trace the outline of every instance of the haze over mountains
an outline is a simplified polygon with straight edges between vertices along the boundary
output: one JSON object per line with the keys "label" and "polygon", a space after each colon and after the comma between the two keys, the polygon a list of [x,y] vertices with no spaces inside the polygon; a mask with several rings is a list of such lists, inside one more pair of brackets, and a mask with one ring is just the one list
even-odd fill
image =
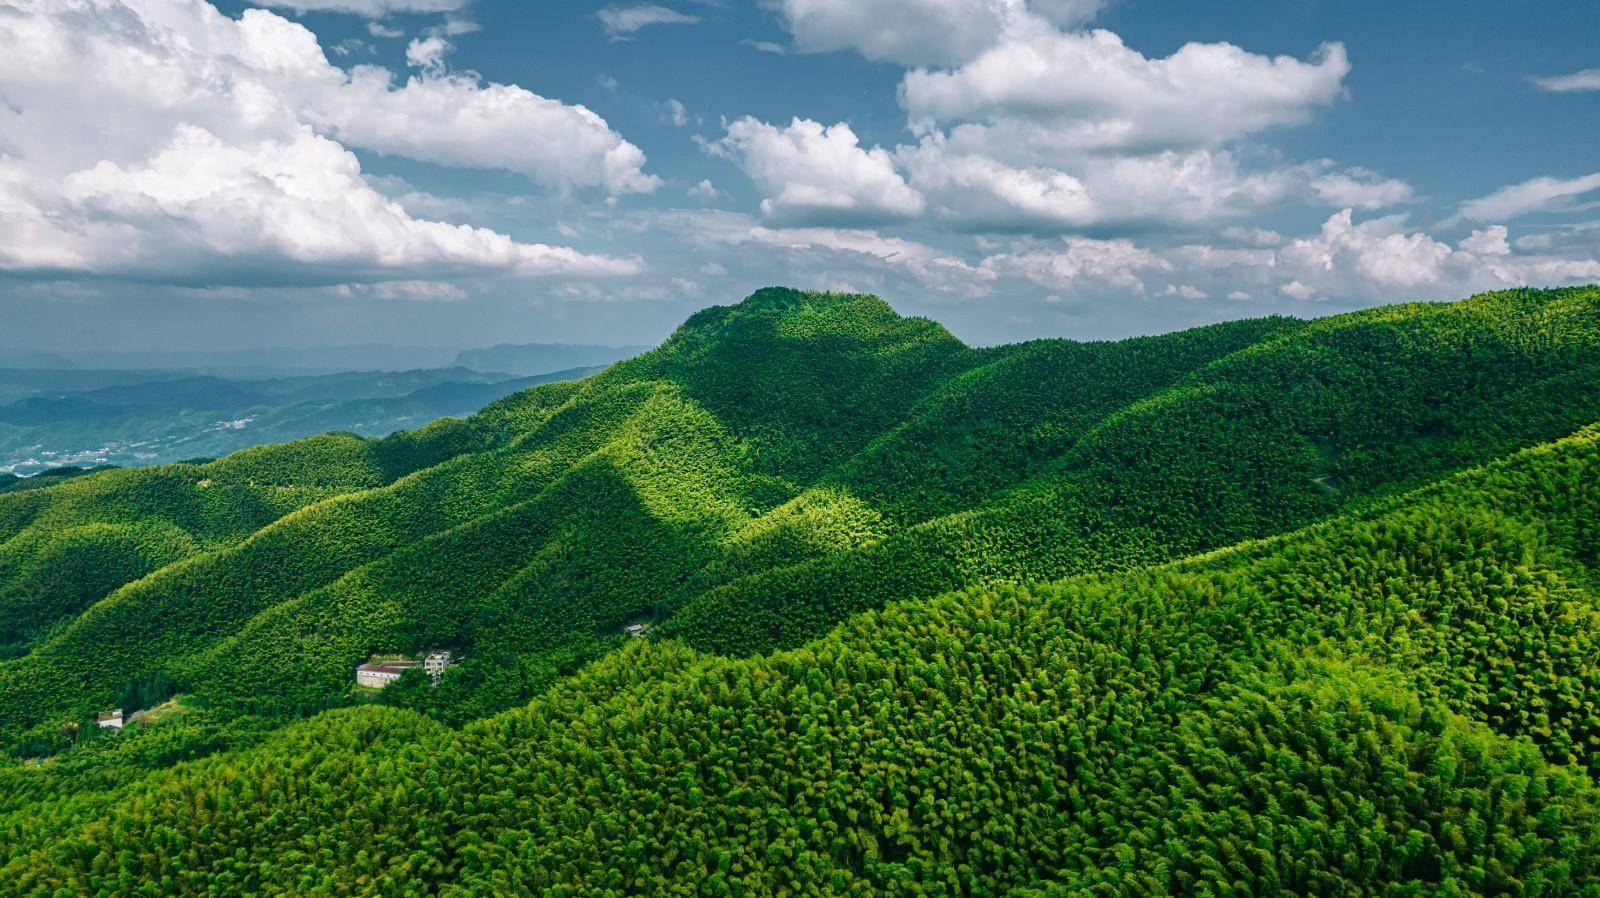
{"label": "haze over mountains", "polygon": [[[641,348],[528,343],[471,351],[384,346],[272,349],[234,353],[192,352],[140,352],[0,355],[0,361],[42,361],[59,367],[0,368],[0,474],[28,475],[65,466],[141,465],[223,455],[255,445],[291,440],[336,429],[373,437],[423,425],[440,417],[469,415],[488,403],[537,383],[588,375],[603,365],[639,352]],[[505,368],[481,367],[504,362]]]}
{"label": "haze over mountains", "polygon": [[[1600,803],[1592,749],[1600,738],[1600,442],[1600,288],[1489,293],[1456,303],[1399,305],[1312,321],[1270,317],[1105,344],[1048,340],[978,349],[873,297],[771,289],[694,315],[662,346],[588,377],[519,391],[473,415],[376,440],[336,434],[242,452],[214,462],[96,473],[0,498],[0,798],[0,879],[18,893],[624,894],[1581,894],[1600,886]],[[418,675],[372,695],[351,687],[351,670],[370,656],[444,649],[460,658],[434,689]],[[111,705],[159,710],[127,733],[97,738],[91,715]]]}
{"label": "haze over mountains", "polygon": [[647,347],[557,343],[500,344],[484,348],[408,345],[370,344],[305,347],[272,347],[218,350],[175,349],[65,350],[54,351],[0,347],[0,369],[31,369],[122,372],[145,371],[181,372],[229,377],[301,376],[368,371],[400,371],[460,367],[482,372],[528,375],[607,364],[642,352]]}
{"label": "haze over mountains", "polygon": [[18,348],[0,348],[0,368],[38,368],[64,370],[135,371],[147,370],[182,371],[229,376],[261,376],[269,374],[315,375],[347,371],[402,370],[450,367],[459,350],[453,347],[370,344],[305,347],[269,347],[234,349],[119,349],[36,351]]}
{"label": "haze over mountains", "polygon": [[452,365],[482,371],[500,371],[523,375],[541,374],[555,371],[600,366],[639,354],[650,348],[646,346],[624,346],[620,347],[566,344],[498,344],[487,348],[464,350],[455,356]]}

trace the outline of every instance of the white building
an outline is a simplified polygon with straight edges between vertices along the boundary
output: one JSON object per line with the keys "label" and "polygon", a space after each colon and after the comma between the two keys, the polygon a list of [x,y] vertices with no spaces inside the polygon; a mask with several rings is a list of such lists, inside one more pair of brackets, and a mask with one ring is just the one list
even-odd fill
{"label": "white building", "polygon": [[356,685],[377,689],[383,688],[401,677],[407,671],[421,667],[423,662],[409,661],[385,661],[381,662],[370,662],[359,665],[356,670]]}
{"label": "white building", "polygon": [[436,686],[445,671],[453,662],[452,655],[449,650],[436,650],[428,653],[423,660],[390,660],[365,662],[356,668],[356,685],[380,690],[398,679],[408,671],[422,668]]}
{"label": "white building", "polygon": [[98,713],[96,721],[97,725],[101,728],[119,730],[123,728],[124,724],[124,717],[123,710],[119,708],[108,711]]}
{"label": "white building", "polygon": [[452,662],[451,652],[447,650],[433,651],[427,655],[423,663],[423,667],[436,687],[445,670]]}

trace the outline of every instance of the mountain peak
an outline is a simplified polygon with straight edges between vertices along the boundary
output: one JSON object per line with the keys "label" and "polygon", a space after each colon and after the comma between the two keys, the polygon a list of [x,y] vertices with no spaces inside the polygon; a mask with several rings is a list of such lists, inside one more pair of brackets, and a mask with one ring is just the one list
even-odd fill
{"label": "mountain peak", "polygon": [[910,338],[919,342],[929,340],[961,347],[960,341],[932,319],[902,316],[888,302],[872,294],[810,291],[774,286],[757,290],[735,305],[708,307],[690,317],[664,345],[669,347],[675,342],[731,336],[737,333],[747,338],[754,330],[782,338],[837,338],[867,343],[888,339],[896,343]]}
{"label": "mountain peak", "polygon": [[[673,382],[745,438],[770,445],[764,458],[788,475],[811,474],[849,454],[892,421],[904,415],[918,399],[964,364],[972,351],[940,325],[926,318],[903,317],[882,299],[871,295],[817,292],[771,287],[756,291],[737,305],[708,307],[693,316],[656,350],[613,368],[606,376],[617,379],[653,379]],[[788,449],[805,444],[807,464],[791,468],[774,449],[780,445]]]}

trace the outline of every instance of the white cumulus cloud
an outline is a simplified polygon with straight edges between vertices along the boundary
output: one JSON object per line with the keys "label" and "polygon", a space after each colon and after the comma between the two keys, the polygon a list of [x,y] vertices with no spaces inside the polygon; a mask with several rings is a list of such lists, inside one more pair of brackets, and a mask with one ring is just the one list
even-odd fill
{"label": "white cumulus cloud", "polygon": [[724,195],[714,184],[710,179],[703,179],[687,191],[690,197],[701,203],[712,203]]}
{"label": "white cumulus cloud", "polygon": [[655,180],[642,172],[643,155],[590,112],[519,89],[443,72],[438,52],[418,57],[428,67],[398,87],[385,69],[332,67],[311,31],[270,12],[249,8],[234,20],[201,0],[52,0],[0,17],[0,82],[6,85],[7,104],[0,108],[0,143],[8,148],[0,170],[0,258],[8,270],[122,275],[178,281],[255,283],[267,279],[328,283],[468,271],[591,275],[635,272],[638,263],[514,240],[488,230],[416,219],[365,182],[349,145],[453,165],[509,169],[561,189],[596,185],[614,193],[653,189]]}
{"label": "white cumulus cloud", "polygon": [[922,213],[924,198],[904,181],[888,152],[881,148],[863,148],[851,128],[843,123],[827,126],[815,121],[797,118],[782,129],[747,116],[728,125],[725,137],[711,145],[712,152],[736,161],[764,194],[761,206],[764,217],[775,224],[798,225],[851,222],[858,225],[903,219]]}
{"label": "white cumulus cloud", "polygon": [[465,6],[470,0],[260,0],[260,5],[288,9],[298,12],[331,12],[351,14],[378,20],[393,13],[430,13],[453,12]]}
{"label": "white cumulus cloud", "polygon": [[322,95],[312,115],[341,140],[364,148],[452,166],[517,171],[535,182],[560,189],[599,187],[613,194],[652,193],[661,183],[658,177],[644,173],[645,154],[613,131],[599,115],[586,108],[546,98],[515,85],[483,84],[474,76],[427,69],[398,85],[389,69],[363,65],[352,70],[344,83]]}
{"label": "white cumulus cloud", "polygon": [[1316,108],[1328,106],[1344,94],[1342,83],[1351,66],[1342,44],[1324,44],[1307,60],[1257,55],[1227,43],[1189,43],[1166,58],[1151,59],[1130,48],[1111,31],[1064,32],[1035,21],[954,70],[911,70],[900,86],[903,105],[914,124],[965,123],[965,127],[999,132],[986,142],[997,149],[1009,145],[1041,155],[1070,149],[1163,148],[1209,145],[1279,126],[1304,122]]}
{"label": "white cumulus cloud", "polygon": [[776,5],[798,48],[804,52],[855,51],[870,59],[889,61],[911,66],[948,65],[964,62],[996,44],[1007,31],[1033,20],[1074,28],[1095,17],[1107,0],[896,0],[778,0]]}
{"label": "white cumulus cloud", "polygon": [[635,273],[636,262],[584,255],[571,249],[520,243],[488,229],[415,219],[362,181],[357,159],[340,145],[303,127],[284,141],[265,140],[248,145],[229,144],[202,128],[185,125],[177,129],[171,142],[148,159],[126,165],[107,161],[70,173],[55,184],[28,183],[25,166],[8,160],[0,165],[0,208],[7,209],[7,239],[0,242],[0,267],[12,270],[90,274],[211,284],[338,283],[494,272],[515,274],[604,276]]}
{"label": "white cumulus cloud", "polygon": [[[778,250],[789,255],[796,268],[814,278],[819,270],[836,270],[841,261],[865,262],[869,267],[860,270],[871,274],[872,267],[905,273],[923,286],[941,293],[968,296],[984,296],[998,275],[987,267],[973,266],[958,256],[916,241],[885,235],[873,229],[808,227],[792,228],[767,227],[744,214],[706,210],[697,212],[671,212],[659,217],[655,224],[681,234],[700,245]],[[773,259],[764,256],[761,267],[765,273],[773,270]]]}
{"label": "white cumulus cloud", "polygon": [[1364,169],[1357,168],[1344,171],[1333,171],[1316,177],[1310,183],[1310,188],[1319,200],[1336,207],[1352,207],[1365,210],[1378,209],[1410,202],[1415,198],[1414,188],[1405,182],[1385,177]]}
{"label": "white cumulus cloud", "polygon": [[1101,240],[1079,237],[1065,237],[1056,247],[993,255],[983,261],[982,268],[1001,274],[1020,276],[1041,286],[1056,289],[1076,285],[1107,284],[1141,293],[1145,289],[1138,273],[1149,270],[1170,271],[1174,266],[1154,252],[1139,247],[1127,239]]}
{"label": "white cumulus cloud", "polygon": [[444,57],[454,48],[442,35],[430,35],[423,38],[412,40],[407,46],[405,54],[408,65],[434,71],[444,65]]}
{"label": "white cumulus cloud", "polygon": [[913,65],[954,63],[966,59],[993,44],[999,37],[1016,3],[1005,0],[781,0],[779,10],[799,49],[809,52],[853,50],[869,58]]}
{"label": "white cumulus cloud", "polygon": [[1347,209],[1329,217],[1317,235],[1293,240],[1280,252],[1280,264],[1290,271],[1305,274],[1304,280],[1325,279],[1332,275],[1356,277],[1381,287],[1408,288],[1440,281],[1445,260],[1452,254],[1451,248],[1420,232],[1404,232],[1404,216],[1387,216],[1356,224],[1351,210]]}
{"label": "white cumulus cloud", "polygon": [[[1177,228],[1226,221],[1294,199],[1327,202],[1324,186],[1338,178],[1357,186],[1369,186],[1360,176],[1328,169],[1325,164],[1247,169],[1227,150],[1200,149],[1129,155],[1088,155],[1055,167],[1043,165],[1011,165],[982,152],[965,152],[938,134],[901,149],[896,154],[908,173],[910,185],[925,195],[938,217],[965,229],[1095,230]],[[1409,196],[1409,188],[1398,182],[1372,182],[1364,207],[1380,205],[1390,198]],[[1353,190],[1341,196],[1350,200]]]}
{"label": "white cumulus cloud", "polygon": [[1470,235],[1459,242],[1459,248],[1466,251],[1486,255],[1510,255],[1511,249],[1508,239],[1508,228],[1502,225],[1495,225],[1487,228],[1473,231]]}
{"label": "white cumulus cloud", "polygon": [[[1122,230],[1183,229],[1237,218],[1290,201],[1371,210],[1413,201],[1411,185],[1360,168],[1342,169],[1328,159],[1294,165],[1257,152],[1248,165],[1230,144],[1274,127],[1297,124],[1341,98],[1350,64],[1342,44],[1326,43],[1304,58],[1262,55],[1225,43],[1189,43],[1165,58],[1144,56],[1107,30],[1078,30],[1103,4],[1087,0],[782,0],[778,9],[800,50],[848,50],[908,66],[898,94],[916,141],[879,152],[832,140],[790,138],[767,166],[749,164],[756,154],[739,156],[765,196],[764,211],[792,223],[846,226],[868,209],[882,222],[925,211],[944,226],[973,231],[1085,232],[1095,237]],[[722,147],[751,140],[733,135],[749,121],[734,124]],[[866,183],[880,186],[878,202],[865,201]]]}
{"label": "white cumulus cloud", "polygon": [[[1459,240],[1455,249],[1426,232],[1408,226],[1404,215],[1389,215],[1358,222],[1348,208],[1329,217],[1317,233],[1291,239],[1277,249],[1238,252],[1190,245],[1164,255],[1193,281],[1227,288],[1255,284],[1269,286],[1295,301],[1327,300],[1350,306],[1424,298],[1451,299],[1482,291],[1527,285],[1552,286],[1589,282],[1600,276],[1600,229],[1591,234],[1576,228],[1556,245],[1531,246],[1519,239],[1514,251],[1506,225],[1484,227]],[[1207,272],[1223,259],[1231,263],[1224,271]]]}

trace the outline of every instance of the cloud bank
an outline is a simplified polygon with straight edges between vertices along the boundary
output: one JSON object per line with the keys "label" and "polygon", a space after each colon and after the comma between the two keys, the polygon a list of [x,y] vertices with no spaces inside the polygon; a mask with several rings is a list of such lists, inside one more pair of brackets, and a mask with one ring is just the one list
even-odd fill
{"label": "cloud bank", "polygon": [[333,67],[310,30],[265,10],[247,9],[235,20],[199,0],[47,0],[0,19],[0,81],[7,85],[7,105],[0,109],[0,139],[9,149],[0,162],[0,206],[6,221],[0,268],[42,275],[108,275],[187,283],[331,283],[484,273],[602,276],[636,272],[639,263],[515,240],[488,230],[417,219],[367,185],[351,147],[455,166],[509,170],[556,190],[596,189],[614,195],[655,190],[660,181],[643,171],[644,155],[593,113],[525,90],[447,71],[442,60],[448,44],[414,44],[412,58],[423,69],[400,83],[381,67]]}

